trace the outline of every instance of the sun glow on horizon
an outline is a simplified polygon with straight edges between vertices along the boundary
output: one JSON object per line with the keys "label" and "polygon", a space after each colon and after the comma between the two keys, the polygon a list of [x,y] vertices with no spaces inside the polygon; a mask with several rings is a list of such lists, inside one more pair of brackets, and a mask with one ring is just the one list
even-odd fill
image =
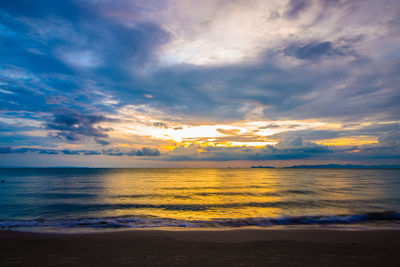
{"label": "sun glow on horizon", "polygon": [[244,120],[226,123],[198,122],[192,124],[186,123],[184,124],[179,121],[173,121],[162,119],[169,116],[158,110],[151,107],[142,105],[136,106],[132,106],[121,109],[119,120],[115,122],[101,123],[100,127],[114,129],[108,133],[112,137],[127,141],[119,143],[129,143],[130,136],[141,136],[152,140],[166,143],[158,147],[169,151],[180,146],[197,145],[203,147],[209,146],[220,147],[253,147],[257,148],[264,147],[268,145],[275,145],[279,142],[279,138],[273,136],[285,132],[299,131],[319,128],[328,129],[340,127],[335,124],[328,123],[312,120],[281,120],[277,121],[265,120]]}
{"label": "sun glow on horizon", "polygon": [[375,138],[367,137],[363,136],[360,136],[356,137],[352,137],[354,138],[346,137],[328,139],[317,141],[315,143],[328,146],[356,146],[368,144],[377,144],[378,142],[379,141]]}
{"label": "sun glow on horizon", "polygon": [[[154,145],[149,145],[164,151],[172,151],[176,148],[182,146],[186,147],[194,145],[198,146],[197,151],[204,152],[202,148],[207,147],[249,147],[260,148],[270,145],[277,145],[284,136],[283,133],[298,132],[312,130],[322,131],[333,130],[339,130],[344,127],[343,124],[313,120],[247,120],[225,123],[197,122],[192,124],[186,123],[182,123],[178,120],[174,121],[162,119],[168,117],[168,115],[159,110],[145,105],[136,106],[132,106],[121,109],[120,114],[120,119],[116,122],[111,122],[100,124],[101,127],[113,129],[109,133],[110,137],[120,140],[121,147],[136,147],[129,144],[132,140],[131,136],[143,138],[148,141],[151,140]],[[354,145],[373,144],[378,142],[376,138],[358,137],[347,137],[310,140],[316,144],[330,146],[342,146]],[[357,129],[354,125],[351,129]]]}

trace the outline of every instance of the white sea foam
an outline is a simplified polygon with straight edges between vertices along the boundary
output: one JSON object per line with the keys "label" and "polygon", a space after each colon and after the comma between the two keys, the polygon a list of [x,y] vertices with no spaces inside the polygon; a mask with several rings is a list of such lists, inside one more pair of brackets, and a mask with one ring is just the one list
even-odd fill
{"label": "white sea foam", "polygon": [[166,218],[151,218],[129,217],[88,218],[61,220],[45,220],[41,219],[33,220],[6,220],[0,221],[0,228],[5,229],[36,227],[50,227],[73,228],[152,228],[156,227],[199,228],[236,228],[253,226],[260,227],[269,227],[278,225],[283,226],[308,225],[319,225],[321,226],[335,224],[346,224],[365,223],[383,221],[395,223],[400,225],[400,212],[387,211],[386,212],[346,215],[307,216],[269,218],[224,219],[204,220],[177,220]]}

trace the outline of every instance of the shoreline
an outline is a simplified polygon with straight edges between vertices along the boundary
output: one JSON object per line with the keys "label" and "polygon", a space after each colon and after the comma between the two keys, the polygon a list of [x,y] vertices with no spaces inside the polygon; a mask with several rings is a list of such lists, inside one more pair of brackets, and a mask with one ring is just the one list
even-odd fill
{"label": "shoreline", "polygon": [[125,230],[110,232],[60,234],[61,233],[39,233],[12,231],[4,230],[0,231],[0,265],[15,266],[39,266],[43,265],[72,266],[116,266],[130,264],[142,266],[165,265],[189,265],[200,266],[205,264],[213,266],[252,265],[259,266],[263,265],[282,266],[302,265],[317,266],[335,265],[378,266],[393,266],[400,265],[400,230],[360,230],[294,229],[275,230],[269,229],[201,230],[153,230]]}
{"label": "shoreline", "polygon": [[170,226],[140,227],[61,227],[45,226],[23,227],[4,227],[0,228],[0,232],[18,232],[25,233],[67,235],[82,234],[96,234],[120,232],[200,232],[224,232],[229,231],[233,232],[244,231],[254,232],[273,231],[318,231],[327,232],[331,231],[344,232],[350,232],[391,231],[400,231],[400,226],[397,222],[392,224],[381,225],[355,224],[345,224],[319,225],[275,225],[266,227],[264,226],[252,226],[230,227],[188,227]]}

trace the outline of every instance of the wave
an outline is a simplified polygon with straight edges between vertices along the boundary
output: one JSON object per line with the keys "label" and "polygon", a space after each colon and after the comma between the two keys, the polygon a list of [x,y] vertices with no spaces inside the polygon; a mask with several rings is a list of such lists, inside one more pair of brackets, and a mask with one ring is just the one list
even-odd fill
{"label": "wave", "polygon": [[[173,211],[205,211],[217,208],[231,208],[254,207],[264,208],[275,207],[305,207],[309,208],[316,207],[322,207],[322,203],[320,201],[312,200],[305,200],[303,201],[291,201],[261,202],[229,203],[196,204],[157,204],[135,203],[115,203],[111,204],[107,203],[95,203],[91,204],[73,203],[58,203],[38,206],[40,210],[52,213],[57,211],[62,212],[86,212],[112,210],[146,209],[151,209]],[[18,208],[23,209],[22,205]]]}
{"label": "wave", "polygon": [[244,185],[240,186],[211,186],[193,187],[164,187],[160,189],[167,190],[172,190],[176,191],[183,190],[216,190],[223,189],[221,190],[234,189],[246,189],[253,188],[258,189],[267,188],[271,188],[267,186],[249,185]]}
{"label": "wave", "polygon": [[[232,209],[238,210],[242,208],[272,208],[293,209],[315,209],[327,207],[338,207],[361,206],[370,210],[382,210],[383,208],[372,199],[368,200],[357,200],[352,199],[348,200],[310,199],[298,199],[300,200],[280,201],[254,202],[211,203],[201,204],[196,203],[190,204],[179,203],[175,204],[170,204],[164,203],[160,204],[140,203],[67,203],[69,202],[49,203],[43,202],[33,206],[29,206],[19,203],[8,206],[0,204],[0,209],[4,208],[0,213],[0,217],[4,218],[7,213],[13,210],[25,211],[25,214],[34,214],[37,216],[50,216],[62,214],[67,214],[72,216],[92,212],[97,212],[121,210],[141,210],[145,209],[156,210],[186,212],[203,212],[217,209],[221,210]],[[393,206],[398,204],[400,200],[388,198],[380,201],[382,202],[389,203]],[[182,198],[189,198],[189,196],[182,196]]]}
{"label": "wave", "polygon": [[319,225],[363,223],[384,221],[400,223],[400,212],[390,211],[376,212],[360,214],[344,215],[299,216],[292,216],[273,218],[218,219],[208,220],[178,220],[167,218],[147,217],[117,217],[95,218],[68,219],[64,220],[48,220],[44,219],[28,220],[0,220],[0,228],[5,229],[33,227],[80,228],[145,228],[160,227],[217,228],[234,228],[254,226],[259,227],[269,227],[279,225],[287,226],[294,225]]}

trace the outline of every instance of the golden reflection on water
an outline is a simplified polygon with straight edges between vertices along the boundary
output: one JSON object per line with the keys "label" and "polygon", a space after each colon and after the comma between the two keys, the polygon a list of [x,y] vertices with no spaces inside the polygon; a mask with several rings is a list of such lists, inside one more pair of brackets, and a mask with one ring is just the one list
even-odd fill
{"label": "golden reflection on water", "polygon": [[[108,174],[104,182],[104,202],[115,204],[139,204],[156,206],[168,205],[168,207],[156,208],[138,208],[114,210],[107,216],[140,215],[153,215],[159,217],[178,219],[198,219],[202,220],[214,218],[274,217],[280,214],[280,208],[274,207],[248,207],[244,203],[258,203],[277,202],[282,199],[277,193],[277,172],[262,172],[250,170],[243,171],[237,170],[229,171],[217,169],[152,169],[154,170],[126,171],[118,171]],[[169,207],[175,205],[181,208],[175,209]]]}
{"label": "golden reflection on water", "polygon": [[111,204],[133,204],[141,207],[114,209],[105,212],[104,216],[138,216],[142,215],[184,220],[205,220],[223,218],[237,218],[293,216],[329,214],[346,214],[352,211],[352,207],[341,203],[346,200],[365,199],[368,192],[368,198],[378,198],[384,195],[380,190],[366,192],[368,186],[363,187],[363,179],[359,177],[342,177],[343,172],[339,170],[304,170],[260,169],[134,169],[126,170],[122,169],[109,171],[103,178],[103,190],[99,195],[104,203]]}

